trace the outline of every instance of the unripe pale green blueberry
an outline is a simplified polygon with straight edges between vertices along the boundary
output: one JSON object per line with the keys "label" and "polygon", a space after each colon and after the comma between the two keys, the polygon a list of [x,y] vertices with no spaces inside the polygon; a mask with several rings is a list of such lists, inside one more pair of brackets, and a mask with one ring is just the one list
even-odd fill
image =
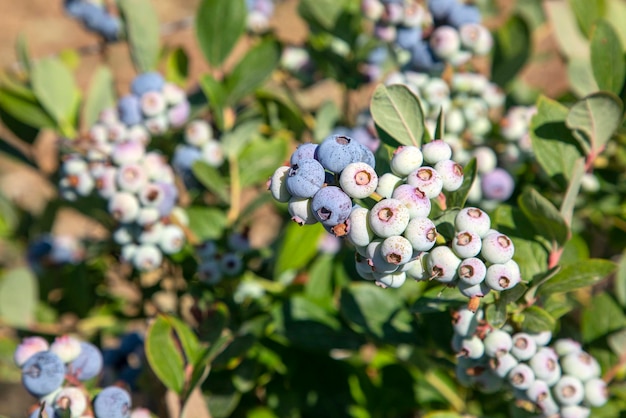
{"label": "unripe pale green blueberry", "polygon": [[408,209],[410,218],[422,217],[426,217],[430,214],[431,208],[431,204],[430,200],[426,195],[426,194],[419,189],[408,184],[402,184],[395,189],[392,195],[392,198],[402,201]]}
{"label": "unripe pale green blueberry", "polygon": [[572,375],[584,382],[585,382],[593,378],[599,377],[601,370],[598,361],[592,356],[586,352],[583,351],[569,354],[561,358],[561,365],[564,374]]}
{"label": "unripe pale green blueberry", "polygon": [[526,390],[526,396],[531,402],[536,403],[551,396],[550,388],[544,380],[536,379]]}
{"label": "unripe pale green blueberry", "polygon": [[158,209],[155,207],[142,207],[139,212],[135,221],[139,225],[144,226],[148,226],[155,223],[160,219],[160,215]]}
{"label": "unripe pale green blueberry", "polygon": [[87,398],[84,392],[77,387],[65,387],[56,395],[55,402],[55,406],[58,408],[69,408],[71,418],[78,418],[82,416],[87,407]]}
{"label": "unripe pale green blueberry", "polygon": [[178,226],[174,224],[170,224],[164,226],[161,232],[161,236],[158,243],[162,251],[166,254],[175,254],[181,250],[185,242],[185,236],[183,230]]}
{"label": "unripe pale green blueberry", "polygon": [[21,368],[22,366],[30,357],[38,352],[45,351],[49,350],[49,344],[44,338],[37,336],[23,338],[22,342],[19,344],[14,353],[14,361],[17,366]]}
{"label": "unripe pale green blueberry", "polygon": [[152,224],[144,226],[139,235],[137,239],[140,244],[158,244],[159,240],[160,240],[162,231],[164,226],[162,222],[157,222]]}
{"label": "unripe pale green blueberry", "polygon": [[408,225],[410,218],[410,214],[408,209],[404,203],[397,199],[390,198],[379,201],[370,211],[369,222],[373,232],[379,237],[384,238],[396,235],[401,235]]}
{"label": "unripe pale green blueberry", "polygon": [[277,168],[272,176],[269,181],[268,186],[273,198],[280,202],[288,202],[291,197],[286,185],[286,178],[290,168],[289,166],[282,166]]}
{"label": "unripe pale green blueberry", "polygon": [[423,253],[413,260],[403,266],[402,265],[402,270],[406,272],[408,278],[411,278],[418,281],[424,281],[429,279],[429,276],[425,270],[424,265],[424,260]]}
{"label": "unripe pale green blueberry", "polygon": [[471,285],[463,281],[459,281],[458,286],[460,293],[469,298],[473,298],[476,297],[481,298],[485,296],[489,293],[491,289],[484,283],[484,281],[480,283],[475,285]]}
{"label": "unripe pale green blueberry", "polygon": [[500,291],[510,289],[516,286],[521,280],[514,268],[509,265],[503,264],[492,264],[487,269],[484,283],[493,290]]}
{"label": "unripe pale green blueberry", "polygon": [[422,153],[425,161],[429,164],[434,165],[438,162],[451,159],[452,155],[452,148],[443,139],[437,139],[422,145]]}
{"label": "unripe pale green blueberry", "polygon": [[78,357],[81,350],[80,341],[72,336],[66,335],[62,335],[64,336],[56,337],[54,342],[50,346],[49,352],[50,351],[58,356],[64,363],[68,363],[72,361]]}
{"label": "unripe pale green blueberry", "polygon": [[489,30],[483,25],[476,23],[466,23],[459,28],[459,34],[462,46],[477,55],[487,55],[493,46],[493,39]]}
{"label": "unripe pale green blueberry", "polygon": [[491,223],[488,214],[480,209],[473,207],[467,207],[460,210],[455,219],[455,229],[459,231],[470,231],[475,233],[482,238],[485,236],[490,229]]}
{"label": "unripe pale green blueberry", "polygon": [[212,128],[206,121],[199,119],[190,122],[185,129],[184,136],[186,142],[191,145],[198,147],[200,147],[214,137]]}
{"label": "unripe pale green blueberry", "polygon": [[465,307],[460,309],[453,312],[452,317],[452,323],[454,332],[459,335],[464,336],[468,336],[474,334],[477,328],[479,323],[483,318],[484,314],[482,310],[475,312],[475,313]]}
{"label": "unripe pale green blueberry", "polygon": [[523,361],[528,360],[533,357],[537,350],[537,345],[534,339],[530,335],[526,333],[521,332],[513,335],[512,339],[513,343],[511,350],[511,354],[515,356],[518,360]]}
{"label": "unripe pale green blueberry", "polygon": [[348,220],[349,228],[346,237],[353,245],[362,247],[368,245],[374,238],[374,233],[369,224],[369,210],[365,208],[357,206],[353,208]]}
{"label": "unripe pale green blueberry", "polygon": [[461,258],[468,258],[477,256],[480,252],[482,247],[482,241],[480,237],[474,232],[470,231],[459,231],[455,236],[452,242],[452,248],[456,255]]}
{"label": "unripe pale green blueberry", "polygon": [[591,411],[589,408],[583,406],[577,405],[572,405],[570,406],[565,406],[560,409],[559,413],[560,418],[586,418],[590,417]]}
{"label": "unripe pale green blueberry", "polygon": [[130,263],[134,257],[139,246],[137,244],[131,243],[126,243],[121,246],[121,261],[126,263]]}
{"label": "unripe pale green blueberry", "polygon": [[146,128],[151,134],[156,135],[161,135],[165,133],[169,127],[169,121],[166,114],[164,113],[145,119],[144,124]]}
{"label": "unripe pale green blueberry", "polygon": [[372,167],[363,162],[355,162],[347,165],[341,173],[339,181],[339,184],[346,194],[353,198],[361,199],[370,196],[376,189],[378,185],[378,176]]}
{"label": "unripe pale green blueberry", "polygon": [[412,186],[418,188],[425,193],[428,199],[436,198],[441,192],[443,188],[443,180],[438,172],[432,167],[424,166],[412,171],[407,178],[407,183]]}
{"label": "unripe pale green blueberry", "polygon": [[120,166],[117,172],[117,183],[120,190],[128,192],[135,193],[142,189],[147,184],[148,180],[147,176],[141,165],[132,163],[134,164],[127,164]]}
{"label": "unripe pale green blueberry", "polygon": [[559,364],[558,356],[552,348],[544,347],[540,347],[532,358],[527,362],[534,372],[537,378],[543,380],[550,386],[554,385],[561,376],[561,368]]}
{"label": "unripe pale green blueberry", "polygon": [[165,111],[166,107],[166,103],[164,97],[160,92],[153,91],[144,93],[141,97],[141,109],[146,117],[153,117],[161,114]]}
{"label": "unripe pale green blueberry", "polygon": [[451,249],[445,246],[439,246],[432,249],[428,254],[426,261],[426,269],[433,279],[443,283],[452,283],[457,277],[457,269],[461,262],[461,260],[453,253]]}
{"label": "unripe pale green blueberry", "polygon": [[150,271],[155,269],[161,264],[162,260],[162,253],[155,245],[151,244],[141,244],[137,249],[134,255],[133,260],[133,264],[137,270],[144,271]]}
{"label": "unripe pale green blueberry", "polygon": [[458,272],[459,280],[465,283],[470,286],[477,285],[483,282],[486,275],[487,268],[481,259],[474,257],[463,259],[458,268]]}
{"label": "unripe pale green blueberry", "polygon": [[406,272],[381,273],[373,272],[374,277],[376,280],[376,284],[383,288],[391,287],[389,288],[398,288],[402,286],[406,280]]}
{"label": "unripe pale green blueberry", "polygon": [[465,338],[461,341],[461,348],[459,352],[459,356],[465,357],[473,359],[477,359],[481,358],[484,354],[484,345],[482,340],[476,336],[473,336]]}
{"label": "unripe pale green blueberry", "polygon": [[554,397],[559,404],[566,406],[576,405],[582,402],[584,398],[584,389],[582,381],[576,377],[569,375],[563,375],[556,383],[553,388]]}
{"label": "unripe pale green blueberry", "polygon": [[581,343],[570,338],[562,338],[554,341],[553,347],[557,354],[561,357],[565,356],[572,353],[578,353],[582,351]]}
{"label": "unripe pale green blueberry", "polygon": [[[445,129],[448,134],[458,134],[462,133],[465,128],[465,118],[462,111],[457,108],[451,108],[445,115]],[[449,155],[448,159],[452,158]]]}
{"label": "unripe pale green blueberry", "polygon": [[551,331],[542,331],[542,332],[534,334],[530,334],[530,335],[535,341],[537,345],[538,346],[545,346],[550,342],[552,338],[552,334]]}
{"label": "unripe pale green blueberry", "polygon": [[450,90],[447,83],[441,78],[432,77],[428,81],[424,86],[422,90],[423,92],[423,96],[428,104],[433,107],[438,108],[445,102],[450,100]]}
{"label": "unripe pale green blueberry", "polygon": [[372,267],[373,272],[385,274],[390,273],[397,271],[399,266],[395,264],[388,262],[385,256],[381,252],[381,245],[383,241],[382,239],[376,239],[370,243],[367,247],[366,252],[366,256],[369,262]]}
{"label": "unripe pale green blueberry", "polygon": [[422,165],[423,159],[422,151],[418,147],[409,145],[399,147],[395,150],[390,162],[390,166],[393,174],[399,177],[406,177],[408,174],[417,169]]}
{"label": "unripe pale green blueberry", "polygon": [[382,242],[380,248],[381,254],[388,263],[399,265],[406,264],[412,257],[413,253],[413,249],[410,242],[402,236],[396,235],[387,238]]}
{"label": "unripe pale green blueberry", "polygon": [[500,233],[489,233],[483,238],[482,243],[481,255],[488,263],[503,264],[512,259],[515,250],[513,242],[507,235]]}
{"label": "unripe pale green blueberry", "polygon": [[526,363],[520,363],[511,369],[508,375],[508,381],[514,388],[519,389],[526,390],[532,385],[535,380],[535,376],[533,371]]}
{"label": "unripe pale green blueberry", "polygon": [[442,180],[442,184],[443,190],[450,191],[455,191],[459,189],[463,183],[464,175],[463,169],[461,165],[452,160],[443,160],[435,164],[434,168],[439,174]]}
{"label": "unripe pale green blueberry", "polygon": [[486,117],[482,117],[474,120],[469,126],[469,131],[473,136],[474,141],[478,140],[478,139],[482,138],[489,133],[492,127],[490,120]]}
{"label": "unripe pale green blueberry", "polygon": [[379,177],[378,184],[376,192],[384,198],[391,198],[395,188],[402,184],[402,179],[394,174],[390,173],[386,173]]}
{"label": "unripe pale green blueberry", "polygon": [[485,353],[490,357],[498,357],[508,353],[511,349],[512,345],[512,340],[511,335],[507,332],[500,329],[494,329],[485,337],[484,341],[485,349]]}
{"label": "unripe pale green blueberry", "polygon": [[203,144],[201,148],[201,152],[202,160],[212,167],[220,167],[223,163],[225,158],[221,143],[218,140],[211,139]]}
{"label": "unripe pale green blueberry", "polygon": [[506,378],[508,374],[513,367],[517,366],[518,360],[513,356],[509,352],[504,354],[497,357],[491,358],[489,362],[491,369],[495,374],[501,378]]}
{"label": "unripe pale green blueberry", "polygon": [[476,148],[472,151],[472,155],[476,160],[476,168],[478,174],[483,174],[492,172],[497,166],[497,156],[495,152],[491,147],[481,146]]}
{"label": "unripe pale green blueberry", "polygon": [[404,236],[409,240],[414,250],[419,251],[428,251],[432,249],[435,244],[437,236],[437,232],[436,227],[432,220],[426,217],[417,217],[410,220],[404,232]]}
{"label": "unripe pale green blueberry", "polygon": [[318,222],[312,211],[310,198],[303,198],[293,197],[289,199],[288,206],[288,210],[291,216],[292,221],[296,222],[300,225],[307,225],[314,224]]}
{"label": "unripe pale green blueberry", "polygon": [[606,383],[602,379],[598,378],[593,378],[585,382],[584,387],[584,400],[586,404],[592,407],[600,407],[604,405],[608,400],[608,392]]}

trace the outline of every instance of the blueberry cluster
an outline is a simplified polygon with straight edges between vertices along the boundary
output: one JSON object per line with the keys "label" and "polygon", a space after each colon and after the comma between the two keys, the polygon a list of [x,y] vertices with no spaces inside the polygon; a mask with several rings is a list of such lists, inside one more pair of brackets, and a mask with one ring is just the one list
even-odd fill
{"label": "blueberry cluster", "polygon": [[114,112],[105,112],[97,123],[90,129],[88,137],[71,143],[70,151],[65,154],[61,169],[60,190],[63,197],[72,201],[81,196],[88,196],[95,192],[101,198],[107,200],[107,211],[119,224],[113,235],[114,241],[122,247],[122,258],[142,271],[156,269],[161,263],[163,254],[173,254],[179,251],[185,243],[184,231],[174,221],[184,224],[186,219],[179,211],[173,216],[179,192],[174,184],[174,173],[161,153],[146,150],[146,145],[150,140],[150,135],[142,125],[129,126],[117,119]]}
{"label": "blueberry cluster", "polygon": [[195,119],[186,125],[184,133],[184,138],[185,144],[181,144],[176,147],[172,160],[172,166],[188,188],[196,186],[197,182],[192,172],[192,166],[197,161],[202,161],[213,167],[220,167],[224,162],[224,152],[221,143],[215,138],[213,129],[207,121],[200,119]]}
{"label": "blueberry cluster", "polygon": [[[30,394],[38,398],[40,405],[44,405],[44,410],[49,417],[61,416],[69,410],[70,416],[74,418],[92,416],[96,418],[131,418],[131,401],[130,394],[120,387],[110,386],[99,392],[91,403],[89,394],[82,383],[100,375],[103,365],[103,356],[97,347],[90,343],[68,336],[57,337],[51,345],[40,336],[25,338],[15,351],[14,358],[16,365],[21,368],[23,385]],[[31,413],[31,417],[39,417],[39,407]]]}
{"label": "blueberry cluster", "polygon": [[251,32],[257,34],[261,34],[268,31],[271,17],[273,16],[275,4],[273,0],[246,0],[246,4],[248,12],[247,19],[247,29]]}
{"label": "blueberry cluster", "polygon": [[119,18],[109,13],[105,5],[102,1],[96,0],[65,0],[64,5],[65,10],[69,15],[78,20],[89,30],[96,33],[102,37],[107,41],[115,41],[119,39],[121,32],[121,22]]}
{"label": "blueberry cluster", "polygon": [[190,104],[184,91],[174,84],[166,82],[158,72],[148,72],[137,75],[131,84],[131,93],[119,99],[117,106],[120,121],[128,126],[144,125],[150,133],[157,135],[163,134],[170,128],[178,128],[183,126],[188,120],[190,113]]}
{"label": "blueberry cluster", "polygon": [[246,233],[230,233],[226,239],[226,245],[220,245],[217,241],[211,240],[205,241],[196,247],[196,256],[198,260],[198,276],[201,282],[211,285],[219,284],[225,277],[235,277],[240,275],[244,271],[245,258],[251,251],[250,244]]}
{"label": "blueberry cluster", "polygon": [[37,238],[29,243],[26,254],[29,265],[33,271],[39,272],[48,267],[57,267],[69,264],[78,264],[85,258],[85,249],[83,243],[76,237],[68,235],[59,235],[47,234]]}
{"label": "blueberry cluster", "polygon": [[[438,72],[444,68],[444,64],[448,63],[455,67],[460,66],[476,55],[487,55],[493,46],[493,39],[488,29],[481,25],[481,15],[478,7],[453,0],[428,0],[428,9],[416,0],[362,0],[361,8],[365,17],[375,22],[374,36],[391,45],[403,66],[408,70],[424,72]],[[380,66],[387,58],[387,47],[379,47],[370,54],[368,61],[373,67]]]}
{"label": "blueberry cluster", "polygon": [[136,331],[127,333],[121,336],[117,346],[104,348],[102,351],[103,361],[103,370],[99,384],[107,386],[119,384],[122,382],[126,386],[133,390],[137,387],[138,380],[140,376],[145,369],[147,362],[144,349],[145,337],[142,333]]}
{"label": "blueberry cluster", "polygon": [[474,313],[467,309],[461,309],[453,313],[453,322],[454,334],[452,342],[453,349],[458,355],[458,362],[456,368],[456,376],[461,383],[468,386],[473,386],[486,393],[491,393],[510,387],[518,401],[528,403],[545,416],[557,416],[561,418],[585,418],[590,416],[591,408],[603,406],[609,400],[606,384],[600,377],[600,367],[596,359],[588,353],[582,350],[580,343],[570,339],[558,339],[549,347],[552,334],[548,332],[533,334],[522,332],[512,333],[504,329],[492,329],[482,321],[483,315],[482,310]]}

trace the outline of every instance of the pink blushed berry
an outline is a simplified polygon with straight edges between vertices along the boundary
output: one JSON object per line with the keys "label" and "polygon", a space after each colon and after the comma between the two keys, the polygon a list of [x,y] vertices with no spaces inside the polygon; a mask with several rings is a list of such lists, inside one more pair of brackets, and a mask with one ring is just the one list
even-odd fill
{"label": "pink blushed berry", "polygon": [[50,351],[56,354],[64,363],[68,363],[78,357],[81,351],[80,341],[77,339],[68,335],[64,335],[56,338],[54,342],[50,346]]}
{"label": "pink blushed berry", "polygon": [[45,351],[49,349],[49,344],[44,338],[37,336],[27,337],[23,339],[16,349],[14,353],[14,361],[17,366],[20,367],[33,355],[38,352]]}

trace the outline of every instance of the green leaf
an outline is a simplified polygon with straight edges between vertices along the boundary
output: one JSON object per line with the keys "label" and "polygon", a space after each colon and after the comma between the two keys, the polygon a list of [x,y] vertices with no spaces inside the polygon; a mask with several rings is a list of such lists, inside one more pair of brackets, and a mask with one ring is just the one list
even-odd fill
{"label": "green leaf", "polygon": [[544,237],[550,242],[554,242],[561,246],[567,241],[569,233],[569,228],[559,211],[550,201],[541,195],[534,189],[530,188],[525,190],[518,198],[518,203],[521,209],[532,224],[538,234]]}
{"label": "green leaf", "polygon": [[110,69],[105,66],[99,66],[92,77],[85,101],[83,112],[83,126],[90,127],[97,121],[102,110],[114,106],[116,102],[114,87],[113,75]]}
{"label": "green leaf", "polygon": [[18,214],[16,209],[6,197],[0,191],[0,237],[8,237],[12,235],[18,225],[19,219]]}
{"label": "green leaf", "polygon": [[182,354],[174,334],[174,328],[171,322],[164,315],[159,315],[149,327],[146,335],[145,346],[146,357],[151,368],[159,379],[164,385],[178,394],[182,393],[185,381],[184,368],[185,365]]}
{"label": "green leaf", "polygon": [[505,24],[499,27],[494,36],[494,56],[492,62],[491,78],[493,82],[501,86],[505,86],[512,81],[523,67],[528,59],[530,55],[532,47],[531,36],[531,31],[525,19],[518,14],[509,18]]}
{"label": "green leaf", "polygon": [[52,58],[44,58],[34,63],[31,74],[31,82],[33,91],[39,102],[46,112],[54,118],[61,129],[72,129],[71,126],[75,119],[75,115],[79,98],[79,92],[75,83],[73,75],[58,59]]}
{"label": "green leaf", "polygon": [[614,93],[619,95],[623,86],[626,75],[626,64],[624,56],[624,50],[617,33],[613,27],[613,25],[606,20],[600,18],[596,23],[592,32],[591,39],[591,64],[594,76],[600,89]]}
{"label": "green leaf", "polygon": [[195,161],[192,166],[192,171],[197,180],[220,199],[224,202],[228,202],[230,198],[229,193],[227,180],[223,178],[217,169],[202,161]]}
{"label": "green leaf", "polygon": [[19,62],[25,72],[29,73],[31,70],[31,60],[30,55],[28,51],[28,46],[26,41],[26,37],[22,32],[17,38],[15,46],[16,50],[16,54]]}
{"label": "green leaf", "polygon": [[230,74],[225,79],[226,88],[228,92],[227,105],[233,105],[246,96],[253,92],[266,81],[278,64],[280,57],[280,48],[278,43],[274,40],[268,39],[251,48],[237,64]]}
{"label": "green leaf", "polygon": [[160,56],[160,25],[156,11],[151,0],[119,0],[118,2],[122,16],[124,20],[132,59],[136,69],[141,73],[155,70]]}
{"label": "green leaf", "polygon": [[573,92],[579,97],[583,97],[592,93],[597,92],[599,88],[593,73],[592,64],[588,58],[571,58],[567,64],[567,72],[570,86]]}
{"label": "green leaf", "polygon": [[186,209],[186,211],[189,218],[189,227],[200,241],[212,239],[220,239],[227,223],[226,216],[222,210],[218,208],[212,208],[201,206],[193,206]]}
{"label": "green leaf", "polygon": [[452,240],[455,235],[455,219],[458,213],[459,213],[459,209],[452,208],[447,210],[443,213],[433,219],[433,221],[437,229],[438,234],[440,234],[445,238],[447,242]]}
{"label": "green leaf", "polygon": [[324,255],[315,260],[309,269],[308,279],[305,288],[305,294],[308,299],[321,303],[323,305],[332,306],[333,294],[333,271],[333,255]]}
{"label": "green leaf", "polygon": [[586,0],[569,0],[570,5],[576,17],[580,28],[587,38],[591,35],[593,24],[600,18],[605,15],[606,8],[606,4],[605,0],[596,0],[592,1]]}
{"label": "green leaf", "polygon": [[238,162],[240,173],[240,182],[242,187],[246,187],[264,182],[274,173],[275,169],[285,161],[288,149],[288,143],[286,138],[276,137],[269,139],[256,137],[244,148],[239,157]]}
{"label": "green leaf", "polygon": [[165,73],[166,79],[180,86],[185,86],[189,73],[189,58],[185,50],[181,47],[177,47],[170,52],[167,56],[166,62]]}
{"label": "green leaf", "polygon": [[537,112],[532,118],[530,131],[534,155],[545,172],[550,176],[564,184],[571,176],[571,172],[577,159],[584,155],[577,140],[573,137],[571,132],[567,127],[565,123],[569,110],[558,102],[541,95],[537,103]]}
{"label": "green leaf", "polygon": [[282,241],[275,268],[275,277],[286,271],[294,269],[299,269],[303,267],[311,261],[318,251],[316,245],[310,244],[317,242],[324,231],[323,227],[319,223],[303,227],[292,221],[285,229],[285,235]]}
{"label": "green leaf", "polygon": [[5,112],[19,121],[35,128],[57,128],[57,124],[53,118],[42,107],[35,97],[26,97],[6,88],[0,88],[0,106]]}
{"label": "green leaf", "polygon": [[30,325],[34,319],[35,310],[38,299],[38,283],[36,278],[30,270],[26,268],[17,268],[6,270],[0,277],[0,318],[4,322],[11,326],[24,328]]}
{"label": "green leaf", "polygon": [[531,306],[523,311],[523,320],[521,325],[523,330],[530,333],[538,333],[544,331],[553,331],[557,321],[547,312],[543,309],[537,306]]}
{"label": "green leaf", "polygon": [[602,280],[615,270],[616,266],[613,262],[601,259],[590,259],[581,262],[564,266],[561,269],[555,276],[539,287],[537,294],[543,296],[547,296],[554,293],[559,293],[568,292],[596,284]]}
{"label": "green leaf", "polygon": [[220,139],[224,153],[229,157],[237,157],[245,147],[248,144],[258,135],[261,123],[259,120],[250,120],[235,127],[235,129],[223,135]]}
{"label": "green leaf", "polygon": [[621,256],[619,261],[614,284],[615,288],[614,292],[617,299],[622,307],[626,308],[626,251]]}
{"label": "green leaf", "polygon": [[212,111],[215,122],[219,130],[224,130],[224,109],[227,98],[225,87],[209,74],[201,75],[199,82],[201,88],[208,101],[209,106]]}
{"label": "green leaf", "polygon": [[335,27],[337,20],[342,12],[345,5],[345,0],[301,0],[298,7],[298,11],[301,17],[310,23],[316,24],[327,30],[329,30]]}
{"label": "green leaf", "polygon": [[243,0],[202,0],[196,15],[196,34],[200,48],[206,59],[212,67],[219,68],[228,56],[245,29],[247,13],[247,9]]}
{"label": "green leaf", "polygon": [[[404,85],[395,85],[387,86],[380,84],[374,91],[370,106],[370,110],[377,127],[381,129],[398,143],[404,145],[413,145],[419,147],[421,144],[425,129],[424,124],[424,116],[422,112],[422,108],[418,97]],[[387,143],[392,146],[396,146],[395,142]]]}
{"label": "green leaf", "polygon": [[198,359],[201,353],[201,347],[198,339],[193,330],[189,326],[179,319],[173,316],[168,315],[166,318],[172,326],[175,333],[175,336],[182,349],[183,357],[185,364],[194,364]]}
{"label": "green leaf", "polygon": [[316,142],[320,142],[324,140],[336,125],[340,117],[340,111],[333,101],[328,100],[321,105],[317,111],[315,119],[314,131],[313,135]]}
{"label": "green leaf", "polygon": [[464,176],[462,184],[459,189],[453,192],[447,192],[446,204],[448,208],[463,208],[468,197],[471,187],[477,176],[477,165],[476,158],[473,158],[463,169]]}
{"label": "green leaf", "polygon": [[609,294],[601,293],[596,295],[590,300],[589,305],[586,309],[582,310],[581,331],[584,343],[588,343],[605,336],[612,332],[621,330],[626,327],[626,316],[615,300]]}
{"label": "green leaf", "polygon": [[434,139],[440,139],[444,138],[445,130],[445,121],[444,112],[443,108],[441,108],[438,116],[435,130]]}
{"label": "green leaf", "polygon": [[604,16],[608,21],[612,23],[613,27],[617,32],[620,39],[621,44],[626,48],[626,26],[622,23],[626,21],[626,4],[621,0],[608,0],[607,5],[607,11]]}
{"label": "green leaf", "polygon": [[617,128],[621,125],[623,117],[623,106],[621,100],[616,96],[610,93],[604,92],[597,92],[586,97],[576,102],[567,115],[566,122],[567,127],[582,134],[594,153],[602,150]]}
{"label": "green leaf", "polygon": [[566,1],[549,1],[542,3],[545,9],[554,34],[560,50],[570,59],[575,58],[589,59],[589,43],[581,31],[576,21],[576,17],[571,8]]}

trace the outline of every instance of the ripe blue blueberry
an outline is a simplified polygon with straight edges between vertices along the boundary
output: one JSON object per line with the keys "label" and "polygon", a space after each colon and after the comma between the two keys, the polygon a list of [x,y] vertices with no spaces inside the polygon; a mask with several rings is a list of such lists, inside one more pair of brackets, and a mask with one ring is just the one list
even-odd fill
{"label": "ripe blue blueberry", "polygon": [[321,164],[316,159],[303,159],[292,165],[287,175],[286,181],[287,189],[292,196],[303,198],[313,197],[320,189],[323,186],[325,178],[325,171]]}
{"label": "ripe blue blueberry", "polygon": [[69,374],[73,375],[78,379],[82,381],[88,380],[96,376],[101,372],[103,364],[103,360],[101,352],[95,345],[84,341],[80,343],[81,350],[79,356],[69,363],[67,367]]}
{"label": "ripe blue blueberry", "polygon": [[462,3],[458,3],[452,7],[448,14],[447,19],[448,24],[456,28],[460,28],[462,26],[466,24],[473,23],[480,23],[481,19],[480,11],[476,6],[472,5],[467,5]]}
{"label": "ripe blue blueberry", "polygon": [[495,168],[494,170],[481,176],[481,186],[483,194],[486,199],[498,201],[502,202],[508,200],[514,191],[515,185],[513,178],[507,171],[501,168]]}
{"label": "ripe blue blueberry", "polygon": [[141,109],[140,101],[138,97],[134,95],[127,95],[118,100],[118,109],[120,120],[124,123],[130,126],[140,124],[143,118],[142,114]]}
{"label": "ripe blue blueberry", "polygon": [[292,154],[290,158],[290,164],[292,165],[297,164],[300,160],[307,159],[313,159],[315,155],[315,151],[318,145],[313,143],[304,143],[300,144]]}
{"label": "ripe blue blueberry", "polygon": [[59,388],[63,383],[65,376],[65,366],[62,360],[57,355],[50,351],[41,351],[31,356],[24,364],[21,369],[22,375],[22,382],[26,390],[34,396],[41,397],[50,394]]}
{"label": "ripe blue blueberry", "polygon": [[93,404],[93,407],[96,418],[129,418],[131,411],[131,399],[129,393],[124,389],[114,386],[109,386],[102,390],[96,397]]}
{"label": "ripe blue blueberry", "polygon": [[418,26],[414,26],[410,27],[400,27],[397,31],[396,43],[399,47],[407,50],[412,48],[417,42],[421,41],[422,35],[422,29]]}
{"label": "ripe blue blueberry", "polygon": [[456,5],[458,0],[428,0],[428,6],[429,10],[432,15],[436,20],[441,21],[445,20],[451,11]]}
{"label": "ripe blue blueberry", "polygon": [[349,196],[338,187],[334,186],[327,186],[320,189],[313,197],[311,203],[311,208],[314,215],[324,226],[331,227],[345,222],[348,218],[351,212],[352,206],[352,202]]}
{"label": "ripe blue blueberry", "polygon": [[131,90],[133,94],[139,97],[143,96],[146,92],[156,92],[161,91],[165,83],[165,81],[160,73],[154,72],[149,72],[138,75],[132,82],[131,85]]}
{"label": "ripe blue blueberry", "polygon": [[321,163],[323,167],[337,174],[341,172],[348,164],[355,162],[364,162],[375,168],[375,160],[371,151],[367,148],[348,136],[340,135],[334,135],[325,139],[315,150],[315,158]]}

